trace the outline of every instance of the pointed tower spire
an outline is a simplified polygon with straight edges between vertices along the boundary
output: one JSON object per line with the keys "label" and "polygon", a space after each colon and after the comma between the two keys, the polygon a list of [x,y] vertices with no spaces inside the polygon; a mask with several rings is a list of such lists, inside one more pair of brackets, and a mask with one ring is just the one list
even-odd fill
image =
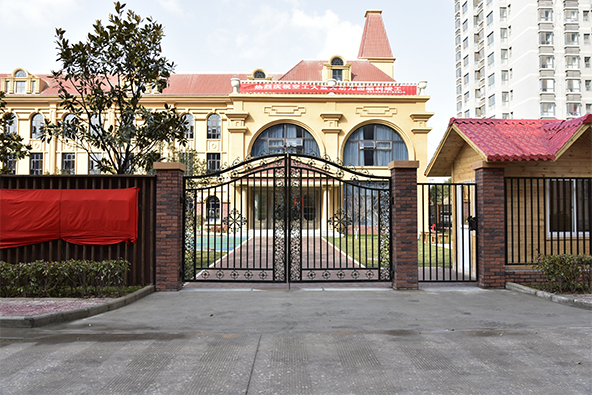
{"label": "pointed tower spire", "polygon": [[393,56],[382,18],[382,10],[367,10],[365,16],[366,20],[361,43],[358,55],[358,59],[366,59],[393,78],[393,66],[395,59]]}

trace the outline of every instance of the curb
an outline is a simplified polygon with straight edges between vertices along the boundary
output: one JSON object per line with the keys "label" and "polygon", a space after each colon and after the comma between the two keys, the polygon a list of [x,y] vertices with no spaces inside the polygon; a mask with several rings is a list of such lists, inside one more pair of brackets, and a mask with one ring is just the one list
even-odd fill
{"label": "curb", "polygon": [[137,291],[125,296],[100,304],[92,306],[59,312],[43,314],[34,316],[10,316],[0,317],[0,327],[5,328],[30,328],[71,321],[85,318],[100,314],[109,311],[115,310],[119,308],[130,304],[154,292],[155,288],[154,285],[149,285]]}
{"label": "curb", "polygon": [[592,310],[592,301],[571,296],[567,296],[557,295],[518,284],[510,282],[506,282],[506,289],[523,293],[535,296],[552,301],[553,302],[567,305],[571,306],[585,309]]}

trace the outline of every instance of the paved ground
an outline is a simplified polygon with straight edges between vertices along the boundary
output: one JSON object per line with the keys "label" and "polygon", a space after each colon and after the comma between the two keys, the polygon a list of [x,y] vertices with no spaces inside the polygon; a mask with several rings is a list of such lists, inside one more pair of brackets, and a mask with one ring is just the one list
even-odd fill
{"label": "paved ground", "polygon": [[425,287],[419,291],[394,291],[380,288],[343,290],[338,288],[241,290],[202,288],[189,288],[177,293],[155,293],[120,309],[70,323],[29,329],[2,329],[0,355],[0,394],[114,394],[135,393],[192,394],[586,394],[592,393],[592,312],[505,290],[484,290],[473,287]]}

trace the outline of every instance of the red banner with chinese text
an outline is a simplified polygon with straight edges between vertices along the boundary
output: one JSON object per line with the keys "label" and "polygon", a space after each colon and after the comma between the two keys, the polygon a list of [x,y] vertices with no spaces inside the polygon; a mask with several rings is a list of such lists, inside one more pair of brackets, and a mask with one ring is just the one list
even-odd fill
{"label": "red banner with chinese text", "polygon": [[89,190],[83,189],[0,189],[0,248],[8,248],[34,244],[58,239],[62,239],[71,243],[83,245],[108,245],[122,242],[135,243],[138,235],[138,187],[124,189]]}
{"label": "red banner with chinese text", "polygon": [[325,93],[346,94],[369,95],[417,95],[417,85],[340,85],[333,87],[322,85],[302,83],[294,83],[266,82],[264,83],[245,83],[241,84],[239,89],[240,93],[291,93],[295,94],[302,93],[315,93],[320,94]]}

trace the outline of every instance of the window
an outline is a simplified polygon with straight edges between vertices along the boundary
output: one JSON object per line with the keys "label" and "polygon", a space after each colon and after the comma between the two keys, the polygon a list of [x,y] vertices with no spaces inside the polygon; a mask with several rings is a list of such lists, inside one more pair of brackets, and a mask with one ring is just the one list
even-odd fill
{"label": "window", "polygon": [[15,77],[18,78],[25,78],[27,77],[27,73],[23,70],[18,70],[17,72],[16,70]]}
{"label": "window", "polygon": [[486,18],[487,22],[487,24],[488,26],[492,24],[493,22],[493,12],[490,12],[487,16]]}
{"label": "window", "polygon": [[462,103],[463,102],[459,101],[457,103],[457,112],[460,112],[462,109]]}
{"label": "window", "polygon": [[589,11],[583,11],[583,21],[585,22],[589,21]]}
{"label": "window", "polygon": [[462,11],[463,15],[467,13],[466,12],[468,11],[468,5],[466,1],[462,6]]}
{"label": "window", "polygon": [[551,55],[544,55],[540,56],[540,68],[543,69],[553,69],[554,67],[554,57]]}
{"label": "window", "polygon": [[567,112],[568,116],[577,117],[581,115],[581,104],[579,103],[567,103]]}
{"label": "window", "polygon": [[502,92],[502,105],[506,105],[507,106],[509,104],[510,98],[509,92]]}
{"label": "window", "polygon": [[490,97],[489,95],[488,102],[489,108],[491,109],[495,107],[495,95],[491,95]]}
{"label": "window", "polygon": [[10,81],[6,81],[6,87],[5,92],[9,92],[10,88]]}
{"label": "window", "polygon": [[592,91],[592,81],[590,80],[585,80],[585,90],[588,91]]}
{"label": "window", "polygon": [[189,140],[194,139],[194,126],[195,124],[193,115],[187,113],[182,116],[182,120],[183,120],[185,126],[184,127],[185,129],[184,134],[185,138]]}
{"label": "window", "polygon": [[474,35],[474,43],[478,45],[483,38],[483,31],[481,31],[475,34]]}
{"label": "window", "polygon": [[469,83],[469,74],[467,74],[469,73],[465,74],[464,79],[464,83],[465,85]]}
{"label": "window", "polygon": [[583,36],[584,40],[584,45],[590,45],[590,35],[589,33],[585,33]]}
{"label": "window", "polygon": [[457,1],[457,3],[455,3],[455,12],[459,12],[460,10],[460,5]]}
{"label": "window", "polygon": [[580,80],[578,79],[569,79],[567,80],[566,81],[566,88],[567,92],[571,93],[575,93],[580,92]]}
{"label": "window", "polygon": [[566,9],[565,12],[565,21],[568,22],[578,22],[578,10],[576,9]]}
{"label": "window", "polygon": [[18,121],[15,115],[11,113],[6,113],[5,116],[4,126],[6,135],[7,134],[15,134],[17,133],[17,129]]}
{"label": "window", "polygon": [[473,17],[474,22],[474,26],[477,27],[483,20],[483,14],[484,13],[480,12],[478,14]]}
{"label": "window", "polygon": [[31,93],[35,93],[36,89],[36,81],[32,80],[34,81],[31,81]]}
{"label": "window", "polygon": [[291,124],[277,124],[265,130],[258,136],[253,145],[251,151],[251,156],[257,156],[281,153],[297,153],[313,155],[320,155],[320,151],[317,143],[309,132],[299,126]]}
{"label": "window", "polygon": [[332,72],[332,78],[337,81],[342,81],[343,79],[343,70],[341,69],[333,69]]}
{"label": "window", "polygon": [[16,175],[16,160],[15,160],[13,155],[7,155],[6,160],[5,164],[4,162],[4,167],[9,170],[8,171],[6,174]]}
{"label": "window", "polygon": [[554,88],[554,79],[541,79],[541,92],[548,93],[552,93],[555,91]]}
{"label": "window", "polygon": [[76,135],[76,118],[74,114],[67,114],[64,118],[62,131],[62,135],[64,139],[71,140],[75,139]]}
{"label": "window", "polygon": [[587,56],[588,57],[584,57],[584,67],[586,68],[590,68],[591,66],[591,57]]}
{"label": "window", "polygon": [[457,88],[457,95],[460,95],[462,92],[462,85],[458,84],[456,88]]}
{"label": "window", "polygon": [[488,66],[493,66],[494,64],[494,54],[492,53],[488,55]]}
{"label": "window", "polygon": [[461,57],[461,53],[459,52],[457,52],[456,55],[456,60],[457,62],[460,61]]}
{"label": "window", "polygon": [[[463,61],[463,66],[467,67],[469,64],[469,57],[468,55],[466,56],[465,57]],[[460,75],[456,76],[459,77],[460,77]]]}
{"label": "window", "polygon": [[212,196],[207,199],[206,204],[206,217],[208,222],[218,222],[220,218],[220,201],[216,196]]}
{"label": "window", "polygon": [[474,56],[475,58],[475,62],[480,62],[483,58],[483,49],[479,50],[481,51],[475,52]]}
{"label": "window", "polygon": [[508,70],[502,70],[501,73],[501,79],[502,85],[508,85],[509,79],[509,74]]}
{"label": "window", "polygon": [[478,81],[482,79],[483,77],[483,68],[480,69],[475,71],[475,81]]}
{"label": "window", "polygon": [[463,41],[463,48],[466,49],[467,49],[469,45],[468,40],[468,38],[465,38]]}
{"label": "window", "polygon": [[494,42],[494,33],[492,33],[494,32],[490,33],[487,37],[488,46],[492,45]]}
{"label": "window", "polygon": [[89,153],[88,160],[88,174],[92,175],[93,174],[101,174],[101,172],[99,168],[99,164],[102,158],[102,154],[100,153]]}
{"label": "window", "polygon": [[399,134],[394,130],[384,125],[376,124],[371,124],[360,127],[351,134],[345,145],[343,157],[344,166],[387,166],[392,160],[408,160],[408,153],[406,145]]}
{"label": "window", "polygon": [[75,174],[75,154],[73,153],[62,153],[62,174]]}
{"label": "window", "polygon": [[264,71],[260,70],[256,70],[253,74],[253,78],[256,79],[266,79],[266,75]]}
{"label": "window", "polygon": [[20,94],[24,94],[25,92],[26,81],[16,81],[15,88],[15,93]]}
{"label": "window", "polygon": [[548,8],[543,8],[545,9],[539,9],[539,21],[550,22],[554,19],[552,17],[553,15],[552,9]]}
{"label": "window", "polygon": [[465,119],[466,118],[470,118],[470,110],[466,110],[464,114]]}
{"label": "window", "polygon": [[31,122],[31,131],[30,138],[33,139],[39,139],[42,137],[43,133],[44,124],[45,120],[42,114],[38,113],[32,117]]}
{"label": "window", "polygon": [[455,21],[455,29],[459,29],[460,27],[460,19],[456,18]]}
{"label": "window", "polygon": [[507,20],[507,8],[505,7],[500,7],[500,22],[506,22]]}
{"label": "window", "polygon": [[548,231],[557,235],[570,235],[577,232],[581,234],[590,232],[590,179],[552,179],[548,181],[547,191],[548,197],[547,204],[548,220]]}
{"label": "window", "polygon": [[467,103],[469,102],[470,96],[469,92],[465,92],[464,97],[464,102]]}
{"label": "window", "polygon": [[314,196],[313,196],[309,194],[305,194],[302,200],[302,204],[303,216],[305,220],[309,221],[313,221],[316,217],[316,212],[315,201]]}
{"label": "window", "polygon": [[102,128],[102,122],[100,114],[95,114],[91,116],[89,124],[89,128],[90,134],[94,136],[99,136],[97,135],[101,134]]}
{"label": "window", "polygon": [[456,78],[460,78],[462,74],[461,70],[462,69],[458,68],[456,70]]}
{"label": "window", "polygon": [[466,31],[468,28],[468,20],[465,20],[463,23],[463,32],[467,32]]}
{"label": "window", "polygon": [[475,89],[475,93],[474,94],[476,99],[478,99],[482,97],[482,94],[481,89]]}
{"label": "window", "polygon": [[545,103],[541,103],[541,116],[544,117],[554,117],[555,115],[555,103],[549,103],[543,102]]}
{"label": "window", "polygon": [[495,82],[495,74],[492,74],[488,76],[488,85],[491,89],[494,86]]}
{"label": "window", "polygon": [[566,58],[566,68],[569,69],[579,69],[580,67],[580,57],[576,55],[567,55]]}
{"label": "window", "polygon": [[210,172],[215,172],[220,170],[221,164],[221,154],[219,153],[208,153],[206,154],[207,166],[207,171]]}
{"label": "window", "polygon": [[503,64],[507,64],[508,60],[508,53],[509,53],[507,49],[502,49],[500,53],[501,63]]}
{"label": "window", "polygon": [[511,118],[509,113],[502,113],[502,119],[509,119]]}
{"label": "window", "polygon": [[587,114],[591,114],[592,112],[592,104],[586,104],[586,112]]}
{"label": "window", "polygon": [[553,45],[553,33],[551,32],[540,32],[539,35],[539,41],[541,45]]}
{"label": "window", "polygon": [[507,28],[501,28],[500,31],[500,39],[502,43],[503,43],[507,42],[508,36],[508,32]]}
{"label": "window", "polygon": [[33,175],[39,175],[43,174],[43,153],[31,153],[30,156],[30,174]]}
{"label": "window", "polygon": [[217,114],[212,114],[208,117],[207,122],[207,139],[220,139],[221,137],[221,117]]}
{"label": "window", "polygon": [[331,65],[334,66],[344,66],[344,60],[339,57],[333,57],[335,58],[331,59]]}
{"label": "window", "polygon": [[565,45],[579,45],[579,33],[577,32],[566,32],[565,35]]}

